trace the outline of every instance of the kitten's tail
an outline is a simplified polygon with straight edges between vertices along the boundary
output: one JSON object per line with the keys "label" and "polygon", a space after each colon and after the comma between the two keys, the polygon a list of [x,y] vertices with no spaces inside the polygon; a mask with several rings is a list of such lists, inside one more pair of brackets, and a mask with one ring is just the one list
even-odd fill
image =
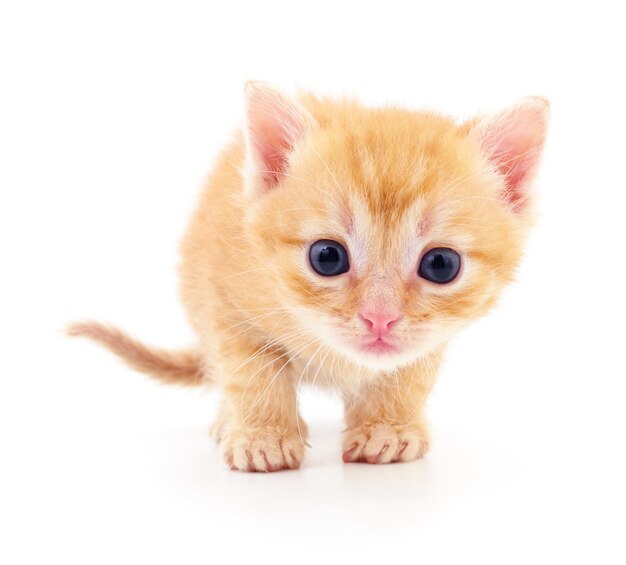
{"label": "kitten's tail", "polygon": [[117,328],[94,321],[72,323],[67,329],[67,334],[71,336],[87,337],[99,343],[123,359],[130,367],[147,374],[165,383],[189,386],[201,384],[206,381],[204,366],[200,354],[194,350],[176,351],[168,351],[157,348],[148,347]]}

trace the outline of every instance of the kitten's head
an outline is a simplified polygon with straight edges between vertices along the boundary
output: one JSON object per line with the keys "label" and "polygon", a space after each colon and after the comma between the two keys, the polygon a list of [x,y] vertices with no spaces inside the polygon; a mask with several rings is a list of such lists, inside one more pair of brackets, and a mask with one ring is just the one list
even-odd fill
{"label": "kitten's head", "polygon": [[544,99],[530,98],[502,113],[460,125],[438,115],[395,108],[367,109],[351,101],[326,101],[307,96],[297,101],[265,85],[253,82],[247,86],[247,159],[246,182],[249,228],[275,285],[277,299],[311,335],[348,359],[375,370],[391,370],[437,349],[467,322],[486,312],[512,277],[520,259],[524,238],[531,222],[530,184],[544,143],[548,106]]}

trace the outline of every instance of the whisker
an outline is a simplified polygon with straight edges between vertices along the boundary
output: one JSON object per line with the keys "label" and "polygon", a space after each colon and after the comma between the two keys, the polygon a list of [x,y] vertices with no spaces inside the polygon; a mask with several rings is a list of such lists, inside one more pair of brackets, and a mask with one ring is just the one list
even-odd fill
{"label": "whisker", "polygon": [[[293,353],[274,375],[261,394],[257,397],[252,405],[247,412],[243,420],[246,421],[260,403],[278,377],[282,372],[298,354],[312,344],[316,338],[312,338]],[[276,359],[279,359],[292,352],[290,351]],[[242,397],[242,412],[243,410],[243,397],[245,394],[245,388]]]}

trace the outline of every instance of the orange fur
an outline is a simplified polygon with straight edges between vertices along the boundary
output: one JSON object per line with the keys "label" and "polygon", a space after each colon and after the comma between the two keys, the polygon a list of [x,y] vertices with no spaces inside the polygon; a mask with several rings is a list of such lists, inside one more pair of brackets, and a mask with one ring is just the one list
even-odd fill
{"label": "orange fur", "polygon": [[[297,411],[297,389],[302,381],[336,387],[345,398],[348,429],[344,438],[344,460],[383,463],[415,459],[427,450],[428,436],[422,410],[448,339],[460,328],[490,310],[504,286],[511,281],[522,254],[524,238],[533,221],[529,186],[543,145],[547,116],[547,102],[531,98],[495,117],[459,124],[438,114],[394,108],[366,108],[353,101],[322,100],[306,93],[295,100],[264,84],[247,85],[247,126],[223,152],[205,187],[181,247],[181,292],[190,320],[202,343],[202,354],[173,359],[143,348],[140,344],[100,326],[78,332],[101,341],[142,371],[163,372],[175,381],[179,365],[184,382],[195,381],[200,366],[210,367],[213,382],[225,393],[223,407],[212,431],[232,469],[270,471],[301,465],[307,430]],[[368,331],[358,313],[363,307],[372,310],[392,309],[402,314],[390,332],[398,349],[392,354],[364,352],[358,346]],[[421,254],[434,247],[453,247],[462,255],[462,274],[449,284],[437,286],[416,275]],[[341,242],[350,254],[350,271],[337,277],[319,277],[307,264],[307,247],[320,238]]]}
{"label": "orange fur", "polygon": [[87,337],[99,343],[120,357],[131,367],[136,370],[150,375],[167,384],[174,384],[188,386],[198,385],[206,379],[206,374],[202,369],[202,359],[199,353],[195,351],[184,351],[174,352],[146,346],[118,329],[98,322],[89,321],[73,323],[67,329],[68,336],[77,337]]}

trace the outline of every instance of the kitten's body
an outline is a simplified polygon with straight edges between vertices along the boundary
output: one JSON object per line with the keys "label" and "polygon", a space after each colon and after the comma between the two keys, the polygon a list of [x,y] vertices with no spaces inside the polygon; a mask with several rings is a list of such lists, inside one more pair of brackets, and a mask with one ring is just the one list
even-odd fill
{"label": "kitten's body", "polygon": [[[544,137],[546,103],[535,98],[493,119],[460,125],[440,116],[392,108],[371,110],[352,102],[321,101],[307,94],[298,103],[271,89],[254,83],[247,89],[248,127],[221,155],[201,197],[182,246],[182,295],[190,320],[199,337],[198,350],[167,358],[101,326],[77,325],[74,331],[99,339],[141,369],[166,376],[168,381],[191,383],[201,378],[220,386],[226,396],[214,433],[230,466],[244,470],[271,470],[298,467],[303,457],[307,428],[297,414],[296,388],[303,381],[337,387],[346,401],[347,430],[344,439],[344,460],[377,463],[411,460],[423,454],[429,441],[421,412],[449,337],[465,323],[485,313],[514,274],[530,219],[526,192]],[[450,284],[434,284],[416,274],[421,256],[431,248],[457,249],[463,260],[461,272]],[[338,276],[320,277],[307,263],[307,251],[312,241],[340,241],[350,254],[350,270]],[[385,319],[381,331],[371,320]]]}

